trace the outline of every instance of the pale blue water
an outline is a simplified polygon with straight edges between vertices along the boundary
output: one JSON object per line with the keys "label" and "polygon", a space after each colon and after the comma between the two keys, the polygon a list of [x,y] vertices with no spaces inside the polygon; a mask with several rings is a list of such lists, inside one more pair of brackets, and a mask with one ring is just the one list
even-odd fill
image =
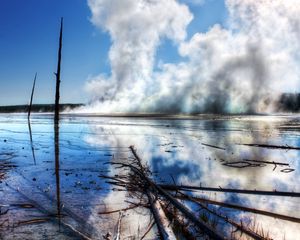
{"label": "pale blue water", "polygon": [[[205,115],[196,117],[181,117],[139,118],[63,115],[59,128],[59,159],[55,157],[55,139],[52,115],[34,114],[31,119],[32,143],[30,137],[26,114],[0,114],[0,189],[0,200],[1,212],[9,211],[0,216],[0,239],[23,239],[31,235],[33,239],[75,239],[80,238],[74,229],[85,233],[94,239],[99,239],[109,231],[114,234],[119,214],[101,216],[97,212],[107,209],[113,210],[122,208],[126,199],[126,192],[111,191],[115,187],[110,185],[99,175],[108,175],[119,174],[121,170],[115,169],[108,163],[113,160],[124,161],[133,156],[128,147],[134,145],[143,162],[149,166],[154,175],[155,181],[163,183],[173,183],[173,179],[179,184],[213,187],[289,191],[300,191],[300,169],[299,150],[275,149],[241,145],[242,144],[261,144],[300,147],[300,118],[296,116],[234,116],[230,117]],[[260,196],[236,194],[208,193],[201,192],[200,194],[215,200],[234,203],[300,218],[300,198]],[[299,224],[264,216],[228,209],[219,210],[236,220],[252,224],[269,232],[270,236],[276,239],[300,239]],[[148,220],[148,210],[132,211],[123,218],[122,225],[123,233],[130,239],[137,236],[137,228],[142,228]],[[279,162],[286,165],[260,164],[254,161]],[[19,204],[33,204],[33,208],[25,208]],[[54,216],[60,211],[63,216],[59,219]],[[39,224],[25,221],[39,219]],[[222,226],[224,234],[230,230]]]}

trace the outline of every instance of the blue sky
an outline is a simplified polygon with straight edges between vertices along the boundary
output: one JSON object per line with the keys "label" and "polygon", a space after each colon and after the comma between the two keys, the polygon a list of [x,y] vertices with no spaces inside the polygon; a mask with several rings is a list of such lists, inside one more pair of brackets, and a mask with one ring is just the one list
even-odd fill
{"label": "blue sky", "polygon": [[[110,68],[107,56],[111,44],[109,35],[93,26],[89,20],[91,15],[86,0],[28,0],[24,1],[18,0],[0,0],[0,105],[28,104],[34,73],[38,72],[36,91],[34,99],[34,103],[54,103],[54,96],[55,78],[54,73],[56,69],[58,36],[60,16],[64,17],[64,30],[62,67],[61,102],[82,103],[88,102],[89,98],[83,89],[87,78],[102,73],[110,74]],[[216,23],[225,24],[226,12],[223,0],[207,0],[202,4],[196,4],[197,0],[181,0],[189,5],[190,11],[194,14],[194,19],[188,28],[188,38],[197,32],[205,32]],[[163,40],[157,52],[157,61],[162,60],[166,62],[176,62],[180,60],[177,50],[169,40]]]}

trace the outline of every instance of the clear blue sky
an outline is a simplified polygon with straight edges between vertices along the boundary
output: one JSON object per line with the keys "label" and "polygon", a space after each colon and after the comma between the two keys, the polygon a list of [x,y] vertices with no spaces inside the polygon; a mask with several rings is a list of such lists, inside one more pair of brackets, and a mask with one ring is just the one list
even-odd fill
{"label": "clear blue sky", "polygon": [[[57,56],[57,49],[60,17],[64,17],[64,31],[62,67],[61,102],[86,103],[89,99],[84,90],[85,82],[89,76],[111,72],[107,57],[110,45],[109,35],[94,27],[89,20],[91,14],[87,4],[86,0],[0,0],[0,105],[28,104],[34,74],[38,71],[38,76],[34,103],[54,103],[55,76]],[[223,0],[206,0],[203,5],[194,4],[194,0],[181,0],[189,5],[191,11],[194,15],[194,19],[188,28],[189,37],[198,32],[204,32],[216,23],[224,24],[226,17],[226,11]],[[176,48],[168,41],[163,41],[158,50],[157,59],[167,62],[175,62],[179,60]]]}

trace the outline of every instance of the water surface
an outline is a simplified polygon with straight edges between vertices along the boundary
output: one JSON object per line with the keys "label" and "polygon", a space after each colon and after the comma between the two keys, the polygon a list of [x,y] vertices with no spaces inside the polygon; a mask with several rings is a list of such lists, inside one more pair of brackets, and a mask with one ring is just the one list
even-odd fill
{"label": "water surface", "polygon": [[[109,214],[98,214],[104,211],[118,210],[127,206],[128,193],[116,190],[116,186],[110,185],[101,175],[122,174],[121,170],[110,165],[110,161],[128,161],[132,156],[129,146],[133,145],[144,163],[149,167],[156,182],[210,187],[276,191],[289,191],[300,192],[299,157],[300,150],[296,149],[266,147],[273,146],[300,147],[300,116],[225,116],[205,115],[194,117],[122,117],[71,115],[63,115],[58,127],[54,127],[52,116],[45,114],[34,114],[29,125],[25,114],[0,114],[0,229],[0,239],[82,239],[81,233],[93,239],[100,239],[109,232],[113,237],[117,230],[119,213]],[[195,194],[219,201],[237,204],[290,216],[300,219],[300,198],[227,193],[201,192]],[[231,209],[219,208],[217,209],[238,222],[242,221],[255,227],[258,232],[262,230],[274,239],[300,239],[299,223]],[[151,220],[149,211],[145,207],[123,212],[122,225],[122,239],[139,239]],[[228,234],[231,230],[221,224],[221,231]],[[148,235],[148,239],[155,239],[155,229]],[[255,146],[250,144],[260,144],[263,146]]]}

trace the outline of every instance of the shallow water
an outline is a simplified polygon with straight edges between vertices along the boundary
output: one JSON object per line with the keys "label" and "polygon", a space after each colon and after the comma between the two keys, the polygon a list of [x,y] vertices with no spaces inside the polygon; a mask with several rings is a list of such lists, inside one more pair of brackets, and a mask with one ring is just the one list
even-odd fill
{"label": "shallow water", "polygon": [[[119,174],[121,170],[113,167],[109,164],[112,160],[125,161],[133,156],[128,146],[134,145],[144,164],[148,165],[156,182],[210,187],[276,191],[289,191],[300,192],[300,162],[298,149],[279,149],[267,147],[251,146],[242,144],[258,144],[294,147],[300,147],[300,116],[220,116],[206,115],[195,117],[110,117],[75,115],[63,115],[59,127],[55,129],[51,115],[41,114],[34,114],[29,125],[25,114],[0,114],[0,235],[0,239],[82,239],[81,233],[93,239],[100,239],[109,232],[114,237],[118,225],[119,213],[109,214],[99,214],[99,212],[121,209],[128,205],[123,202],[129,198],[126,192],[114,190],[115,186],[110,185],[100,176]],[[295,217],[300,218],[300,199],[295,197],[286,197],[206,192],[200,191],[197,195],[219,201],[232,203]],[[275,239],[300,239],[300,224],[257,214],[222,208],[220,211],[238,222],[242,221],[251,225]],[[139,239],[149,224],[150,216],[148,209],[139,208],[125,212],[121,222],[122,230],[122,239]],[[221,230],[225,235],[232,230],[222,225]],[[148,239],[155,239],[155,229],[148,235]]]}

